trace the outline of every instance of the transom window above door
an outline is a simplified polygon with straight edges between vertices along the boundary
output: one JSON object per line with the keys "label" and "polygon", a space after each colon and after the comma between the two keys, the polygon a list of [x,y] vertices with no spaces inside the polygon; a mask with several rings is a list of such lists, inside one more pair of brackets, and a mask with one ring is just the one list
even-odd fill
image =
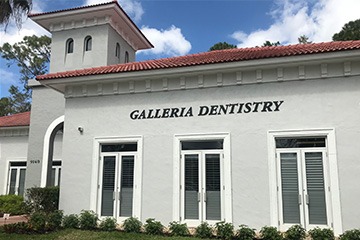
{"label": "transom window above door", "polygon": [[181,142],[181,149],[184,150],[200,150],[219,149],[223,149],[223,140],[202,140],[200,141],[185,141]]}
{"label": "transom window above door", "polygon": [[137,151],[137,143],[117,143],[115,144],[102,144],[101,147],[101,152],[122,152]]}
{"label": "transom window above door", "polygon": [[282,148],[305,148],[322,147],[326,147],[326,139],[323,137],[303,137],[299,138],[276,138],[275,140],[277,149]]}

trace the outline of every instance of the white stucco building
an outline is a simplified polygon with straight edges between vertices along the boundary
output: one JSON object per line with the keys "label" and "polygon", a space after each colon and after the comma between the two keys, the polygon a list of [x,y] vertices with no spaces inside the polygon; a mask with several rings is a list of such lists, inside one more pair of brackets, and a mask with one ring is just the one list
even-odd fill
{"label": "white stucco building", "polygon": [[[317,226],[333,228],[336,234],[360,226],[360,211],[358,207],[360,172],[360,41],[321,43],[272,47],[261,47],[216,51],[172,58],[135,62],[136,50],[151,48],[151,44],[116,2],[29,16],[36,22],[52,33],[50,74],[39,76],[29,84],[33,87],[33,105],[29,125],[21,127],[0,125],[0,176],[0,186],[4,195],[10,191],[12,169],[26,169],[25,188],[60,184],[60,207],[66,214],[79,212],[83,209],[93,209],[100,217],[113,216],[120,222],[131,215],[143,220],[152,217],[166,224],[171,221],[187,222],[189,226],[197,226],[202,220],[212,223],[223,221],[259,228],[266,225],[273,225],[284,231],[293,224],[302,224],[307,230]],[[18,161],[25,163],[19,167],[12,164]]]}

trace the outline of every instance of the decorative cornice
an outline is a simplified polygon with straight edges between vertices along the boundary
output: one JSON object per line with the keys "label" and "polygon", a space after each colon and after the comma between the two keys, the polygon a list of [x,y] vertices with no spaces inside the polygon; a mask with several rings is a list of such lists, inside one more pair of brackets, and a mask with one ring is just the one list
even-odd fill
{"label": "decorative cornice", "polygon": [[81,85],[75,85],[67,86],[65,98],[75,98],[87,96],[95,96],[155,92],[183,90],[199,89],[206,88],[235,86],[239,86],[253,84],[263,84],[277,82],[284,82],[306,80],[315,80],[333,78],[342,78],[352,76],[360,76],[360,62],[339,62],[337,63],[322,63],[311,65],[304,65],[267,68],[246,69],[218,72],[197,72],[179,75],[180,76],[159,77],[140,79],[134,79],[127,81],[117,79],[112,81],[104,80],[100,83],[84,83]]}
{"label": "decorative cornice", "polygon": [[50,25],[50,28],[51,32],[57,32],[69,30],[74,29],[81,29],[85,27],[90,27],[108,24],[111,25],[111,21],[107,18],[103,17],[104,18],[91,18],[85,19],[85,18],[80,21],[76,21],[72,20],[66,21],[59,23],[54,23]]}
{"label": "decorative cornice", "polygon": [[0,128],[0,137],[11,137],[28,136],[29,134],[29,127],[3,127],[5,128]]}

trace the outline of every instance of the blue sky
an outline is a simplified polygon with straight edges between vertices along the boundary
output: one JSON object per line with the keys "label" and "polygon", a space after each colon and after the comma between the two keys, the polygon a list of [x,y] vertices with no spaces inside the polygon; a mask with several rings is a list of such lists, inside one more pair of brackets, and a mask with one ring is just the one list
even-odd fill
{"label": "blue sky", "polygon": [[[177,56],[207,51],[215,43],[224,41],[242,47],[258,46],[267,40],[272,41],[279,41],[285,45],[297,43],[297,38],[301,35],[307,35],[314,42],[330,41],[333,34],[341,30],[342,26],[349,21],[359,19],[360,0],[120,0],[119,3],[153,44],[155,48],[151,50],[138,52],[137,57],[138,61],[157,58]],[[63,9],[109,1],[110,0],[34,0],[33,12],[44,12]],[[20,41],[24,36],[35,34],[40,35],[48,33],[29,19],[26,19],[20,31],[11,24],[6,32],[0,32],[0,45],[6,42],[13,43]],[[11,84],[18,84],[19,75],[16,67],[7,68],[5,60],[0,59],[0,97],[8,95],[8,89]]]}

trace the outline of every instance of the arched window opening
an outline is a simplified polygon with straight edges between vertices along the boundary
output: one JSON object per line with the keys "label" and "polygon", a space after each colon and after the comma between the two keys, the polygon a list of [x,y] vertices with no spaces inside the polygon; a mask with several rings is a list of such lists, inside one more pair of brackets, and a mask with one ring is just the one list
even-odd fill
{"label": "arched window opening", "polygon": [[40,186],[43,187],[55,185],[59,185],[61,176],[61,164],[60,160],[54,162],[54,153],[55,139],[58,133],[59,132],[63,132],[64,122],[64,116],[60,116],[52,122],[46,131],[44,138],[43,154],[42,163],[41,181]]}
{"label": "arched window opening", "polygon": [[129,61],[129,54],[126,50],[125,55],[125,63],[128,63]]}
{"label": "arched window opening", "polygon": [[116,44],[115,56],[119,59],[120,59],[120,45],[121,44],[117,43]]}
{"label": "arched window opening", "polygon": [[71,38],[69,38],[66,42],[66,53],[73,53],[74,47],[74,40]]}
{"label": "arched window opening", "polygon": [[92,49],[92,38],[91,36],[87,36],[85,39],[84,43],[85,49],[85,51],[91,51]]}

